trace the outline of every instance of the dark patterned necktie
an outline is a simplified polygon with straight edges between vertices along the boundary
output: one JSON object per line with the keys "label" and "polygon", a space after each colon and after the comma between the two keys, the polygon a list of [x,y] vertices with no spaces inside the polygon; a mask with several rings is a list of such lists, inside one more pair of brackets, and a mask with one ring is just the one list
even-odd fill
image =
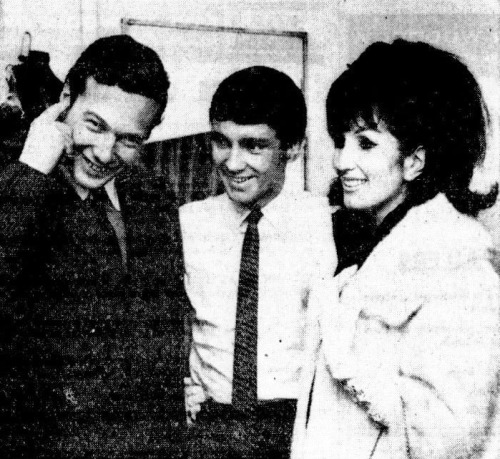
{"label": "dark patterned necktie", "polygon": [[233,382],[232,403],[235,408],[248,414],[254,413],[257,402],[257,323],[258,301],[259,259],[259,240],[258,223],[262,216],[261,209],[257,208],[252,210],[247,219],[248,224],[244,238],[242,252],[239,277],[237,305],[235,333],[235,342],[233,372]]}
{"label": "dark patterned necktie", "polygon": [[106,191],[104,187],[102,187],[95,189],[91,189],[87,199],[88,205],[95,209],[96,212],[106,215],[105,214],[106,207],[110,201]]}
{"label": "dark patterned necktie", "polygon": [[115,209],[104,187],[100,187],[91,191],[88,198],[89,204],[93,208],[98,220],[98,224],[109,237],[108,242],[110,247],[114,247],[116,242],[118,244],[120,251],[123,268],[127,269],[127,257],[126,234],[124,221],[120,211]]}

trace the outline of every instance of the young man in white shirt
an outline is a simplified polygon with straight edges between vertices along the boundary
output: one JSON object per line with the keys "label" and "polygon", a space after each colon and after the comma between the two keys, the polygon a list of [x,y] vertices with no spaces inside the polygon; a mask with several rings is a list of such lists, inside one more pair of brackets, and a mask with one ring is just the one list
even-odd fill
{"label": "young man in white shirt", "polygon": [[185,285],[195,312],[192,328],[192,342],[190,354],[190,375],[186,389],[188,415],[193,420],[191,451],[192,457],[214,458],[231,457],[288,458],[303,354],[305,315],[309,290],[316,279],[332,275],[336,260],[329,209],[326,198],[315,197],[303,190],[289,191],[284,189],[287,163],[297,158],[303,149],[306,124],[306,109],[303,93],[288,76],[272,68],[257,66],[235,72],[220,84],[212,100],[210,115],[212,131],[212,157],[225,188],[225,194],[184,205],[180,213],[186,266]]}

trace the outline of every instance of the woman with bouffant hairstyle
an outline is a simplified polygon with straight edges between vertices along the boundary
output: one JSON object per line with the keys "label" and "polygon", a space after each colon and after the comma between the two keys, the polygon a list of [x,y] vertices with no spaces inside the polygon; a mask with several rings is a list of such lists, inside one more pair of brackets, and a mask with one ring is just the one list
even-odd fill
{"label": "woman with bouffant hairstyle", "polygon": [[469,187],[475,168],[485,156],[488,115],[477,81],[467,67],[454,55],[427,44],[399,39],[390,44],[380,42],[370,45],[331,86],[326,103],[328,130],[334,144],[333,161],[337,177],[333,194],[341,208],[334,216],[334,234],[340,260],[336,277],[321,284],[311,293],[308,332],[311,367],[305,371],[303,392],[299,403],[293,443],[293,458],[389,459],[416,458],[450,459],[480,457],[488,445],[494,409],[498,367],[499,282],[487,256],[492,243],[485,229],[472,217],[495,202],[498,188],[495,184],[487,194],[474,193]]}

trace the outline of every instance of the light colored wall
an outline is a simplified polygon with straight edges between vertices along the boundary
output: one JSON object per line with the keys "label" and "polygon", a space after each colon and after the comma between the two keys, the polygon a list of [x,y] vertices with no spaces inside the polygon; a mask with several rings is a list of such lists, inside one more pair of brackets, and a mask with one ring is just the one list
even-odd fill
{"label": "light colored wall", "polygon": [[[333,174],[331,166],[331,142],[325,130],[324,102],[329,86],[335,77],[374,39],[392,39],[396,36],[425,40],[454,52],[463,57],[481,82],[493,115],[493,133],[485,172],[478,174],[478,186],[499,174],[500,91],[499,58],[498,54],[500,5],[494,0],[273,0],[89,0],[2,0],[0,64],[15,57],[21,33],[28,28],[34,35],[34,48],[50,51],[55,71],[62,77],[82,48],[98,36],[120,32],[120,18],[127,17],[138,19],[260,29],[307,31],[309,40],[309,54],[307,80],[307,99],[309,114],[308,138],[309,152],[307,167],[308,188],[317,193],[325,193]],[[500,211],[498,207],[482,217],[494,234],[496,242],[500,247]]]}

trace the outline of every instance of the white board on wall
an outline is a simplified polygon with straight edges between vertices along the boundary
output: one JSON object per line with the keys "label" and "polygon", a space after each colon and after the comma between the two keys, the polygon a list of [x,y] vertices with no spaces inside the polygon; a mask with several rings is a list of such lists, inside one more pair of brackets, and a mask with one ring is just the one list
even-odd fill
{"label": "white board on wall", "polygon": [[252,65],[267,65],[287,73],[299,87],[304,87],[304,33],[296,32],[264,32],[241,29],[194,25],[172,24],[148,22],[125,19],[122,22],[123,31],[158,52],[169,75],[171,86],[168,105],[164,115],[164,121],[154,132],[154,140],[161,140],[209,131],[208,114],[211,98],[219,83],[233,72]]}

